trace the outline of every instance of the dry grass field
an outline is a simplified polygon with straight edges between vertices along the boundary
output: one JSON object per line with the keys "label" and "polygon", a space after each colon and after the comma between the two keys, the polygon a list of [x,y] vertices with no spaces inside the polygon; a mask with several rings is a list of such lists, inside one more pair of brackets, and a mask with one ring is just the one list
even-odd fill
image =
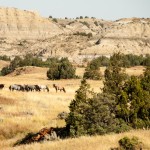
{"label": "dry grass field", "polygon": [[0,70],[4,67],[9,65],[9,62],[7,61],[0,60]]}
{"label": "dry grass field", "polygon": [[[145,144],[145,149],[150,149],[150,141],[147,139],[150,139],[150,132],[141,130],[137,131],[132,131],[128,133],[108,135],[103,136],[87,137],[83,137],[76,139],[72,139],[62,140],[54,142],[47,142],[39,144],[34,144],[16,147],[11,146],[19,139],[23,138],[27,133],[32,132],[36,132],[45,127],[60,127],[65,125],[64,121],[57,119],[57,114],[63,111],[70,112],[68,107],[72,99],[74,98],[75,92],[78,88],[80,84],[80,79],[64,80],[53,81],[51,80],[47,80],[46,74],[47,68],[28,67],[21,72],[17,75],[13,73],[13,74],[4,77],[0,77],[0,83],[6,84],[5,85],[4,89],[0,90],[0,149],[7,150],[11,149],[20,150],[24,149],[29,150],[50,150],[48,149],[57,150],[85,150],[83,149],[90,150],[104,150],[117,146],[117,142],[119,138],[125,135],[129,135],[130,136],[134,135],[139,137],[141,141]],[[12,84],[43,84],[48,86],[50,90],[49,92],[44,91],[40,92],[22,92],[16,91],[10,92],[8,87]],[[95,92],[99,92],[103,85],[103,81],[96,81],[88,80],[88,82],[91,86],[91,87]],[[140,75],[143,71],[143,67],[135,67],[127,69],[128,74]],[[65,87],[67,92],[66,93],[60,92],[56,93],[55,89],[51,85],[54,83]],[[76,75],[82,76],[85,68],[77,68]],[[102,73],[105,68],[101,68]]]}

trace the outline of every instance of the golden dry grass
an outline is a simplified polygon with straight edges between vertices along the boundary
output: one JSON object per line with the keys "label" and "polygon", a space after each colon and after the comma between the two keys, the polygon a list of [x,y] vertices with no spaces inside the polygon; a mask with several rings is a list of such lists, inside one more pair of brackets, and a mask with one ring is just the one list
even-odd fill
{"label": "golden dry grass", "polygon": [[[49,127],[64,126],[65,122],[56,118],[59,112],[65,111],[70,112],[68,107],[72,99],[74,98],[75,92],[78,88],[80,84],[80,79],[65,80],[61,80],[55,81],[47,80],[46,74],[47,68],[38,68],[34,67],[32,71],[28,71],[32,68],[27,69],[26,74],[20,73],[22,74],[14,76],[14,73],[10,76],[0,77],[0,83],[6,84],[3,90],[0,90],[0,149],[14,149],[18,150],[25,149],[35,149],[33,150],[43,149],[47,150],[48,149],[68,150],[83,149],[81,150],[88,149],[106,149],[110,146],[116,146],[117,140],[125,134],[134,135],[140,136],[140,139],[145,142],[145,145],[149,146],[148,139],[149,131],[135,131],[127,133],[116,135],[111,135],[91,137],[82,137],[78,139],[74,139],[62,140],[54,142],[47,142],[43,144],[34,144],[27,146],[22,146],[15,148],[11,148],[13,144],[19,139],[23,137],[29,132],[35,132],[39,131],[42,127]],[[10,92],[8,87],[12,84],[41,84],[48,85],[50,92],[20,92],[18,91]],[[91,87],[95,92],[99,92],[103,85],[103,81],[96,81],[88,80]],[[52,86],[53,83],[58,84],[65,87],[67,92],[66,93],[58,92],[57,94]],[[143,69],[139,67],[138,70],[131,69],[130,73],[136,73],[136,75],[141,74]],[[77,68],[76,74],[82,77],[85,68]],[[101,68],[103,72],[105,68]]]}
{"label": "golden dry grass", "polygon": [[[10,147],[5,147],[5,150],[44,150],[83,150],[110,150],[110,148],[114,148],[119,146],[118,143],[119,140],[124,137],[127,136],[130,138],[132,138],[134,136],[138,137],[143,144],[143,150],[150,150],[150,131],[148,130],[134,130],[129,132],[117,134],[113,134],[101,136],[95,136],[87,137],[89,136],[70,139],[61,140],[53,142],[49,142],[37,143],[26,145],[18,146],[14,148]],[[5,141],[1,143],[3,143],[3,147],[5,144],[5,146],[7,145]],[[9,140],[8,143],[12,143],[13,141],[14,140]]]}
{"label": "golden dry grass", "polygon": [[11,63],[8,61],[6,61],[0,60],[0,69],[2,69],[2,68],[7,66]]}

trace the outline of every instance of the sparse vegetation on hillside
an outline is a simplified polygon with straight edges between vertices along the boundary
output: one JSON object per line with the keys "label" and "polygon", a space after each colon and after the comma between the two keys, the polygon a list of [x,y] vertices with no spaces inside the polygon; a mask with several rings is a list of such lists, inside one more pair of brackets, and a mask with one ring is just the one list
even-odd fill
{"label": "sparse vegetation on hillside", "polygon": [[2,68],[1,73],[3,76],[8,74],[12,72],[17,68],[19,67],[30,66],[44,67],[48,67],[55,62],[56,62],[56,63],[60,61],[56,58],[49,58],[45,61],[41,61],[43,60],[37,57],[35,57],[31,54],[28,54],[23,57],[25,58],[22,58],[18,56],[17,56],[11,61],[9,66]]}
{"label": "sparse vegetation on hillside", "polygon": [[89,28],[90,26],[88,22],[84,21],[85,22],[80,21],[80,23],[81,23]]}
{"label": "sparse vegetation on hillside", "polygon": [[88,36],[86,37],[91,38],[93,36],[91,32],[89,33],[81,32],[77,32],[73,34],[75,35]]}
{"label": "sparse vegetation on hillside", "polygon": [[53,18],[52,21],[55,21],[53,22],[58,23],[58,20],[55,18]]}
{"label": "sparse vegetation on hillside", "polygon": [[[121,54],[121,52],[118,59],[121,61],[121,64],[118,65],[121,67],[126,67],[141,66],[139,65],[144,66],[150,66],[150,55],[146,54],[148,55],[144,56],[140,55],[141,56],[130,54]],[[106,56],[101,56],[97,58],[96,58],[91,61],[91,63],[94,63],[98,65],[99,67],[103,66],[107,66],[110,64],[112,57],[115,57],[113,56],[109,57],[111,58],[107,58]]]}
{"label": "sparse vegetation on hillside", "polygon": [[10,58],[8,56],[4,55],[2,56],[0,56],[0,60],[9,61],[10,61]]}
{"label": "sparse vegetation on hillside", "polygon": [[98,26],[98,22],[96,21],[93,23],[97,26]]}

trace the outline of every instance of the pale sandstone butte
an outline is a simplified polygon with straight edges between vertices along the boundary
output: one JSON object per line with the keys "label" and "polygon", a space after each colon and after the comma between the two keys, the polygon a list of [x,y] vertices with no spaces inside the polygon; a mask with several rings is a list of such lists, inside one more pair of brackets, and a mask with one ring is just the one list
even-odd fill
{"label": "pale sandstone butte", "polygon": [[29,11],[16,9],[17,8],[0,8],[0,38],[6,38],[25,39],[43,39],[59,34],[63,32],[56,24],[51,21],[45,18],[43,18],[36,12]]}
{"label": "pale sandstone butte", "polygon": [[[91,18],[77,19],[57,19],[57,24],[53,19],[41,17],[37,12],[15,9],[17,8],[0,8],[0,55],[5,55],[9,56],[13,58],[17,55],[21,56],[30,53],[43,59],[50,57],[68,57],[72,61],[79,63],[81,63],[84,58],[92,59],[93,58],[104,55],[108,57],[114,53],[119,51],[126,54],[131,54],[141,55],[150,54],[150,18],[125,18],[114,21],[107,21],[100,19]],[[79,33],[92,33],[93,36],[89,38],[89,37]],[[98,39],[101,42],[97,45],[95,44]]]}

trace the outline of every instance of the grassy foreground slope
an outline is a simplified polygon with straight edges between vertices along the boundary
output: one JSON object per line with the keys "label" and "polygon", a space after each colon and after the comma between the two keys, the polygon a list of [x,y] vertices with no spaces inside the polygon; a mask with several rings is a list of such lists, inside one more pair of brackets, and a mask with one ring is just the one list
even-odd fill
{"label": "grassy foreground slope", "polygon": [[[80,84],[80,79],[62,80],[55,81],[47,80],[46,74],[47,68],[29,67],[22,72],[18,75],[12,74],[4,77],[0,77],[0,83],[6,84],[3,90],[0,90],[0,149],[7,150],[8,149],[20,150],[24,149],[31,150],[65,150],[89,150],[100,150],[107,149],[107,150],[111,147],[116,147],[118,140],[126,135],[133,136],[137,136],[144,144],[146,150],[150,149],[150,130],[137,130],[126,133],[101,136],[87,137],[83,137],[72,139],[61,140],[54,142],[44,142],[46,143],[28,145],[16,147],[13,148],[12,146],[18,139],[22,139],[27,133],[32,132],[37,132],[44,127],[48,127],[65,126],[65,121],[57,119],[57,114],[63,111],[70,112],[68,107],[72,99],[74,98],[75,92],[78,88]],[[41,84],[48,85],[50,92],[17,92],[19,91],[10,92],[8,88],[10,84]],[[88,82],[91,86],[95,92],[99,92],[103,85],[103,81],[96,81],[88,80]],[[143,73],[143,67],[135,67],[127,69],[128,74],[138,75]],[[67,92],[65,93],[60,92],[56,93],[54,88],[52,86],[53,83],[58,84],[65,87]],[[82,76],[85,68],[77,68],[76,75]],[[100,70],[104,71],[105,67]]]}
{"label": "grassy foreground slope", "polygon": [[24,145],[13,148],[7,148],[7,150],[108,150],[111,148],[118,147],[118,140],[124,137],[125,136],[131,137],[135,136],[139,138],[140,140],[144,145],[144,146],[143,150],[150,150],[150,130],[132,130],[132,131],[124,133],[108,135],[100,136],[87,137],[83,137],[72,139],[61,140],[53,142],[36,143],[34,144],[28,145]]}

